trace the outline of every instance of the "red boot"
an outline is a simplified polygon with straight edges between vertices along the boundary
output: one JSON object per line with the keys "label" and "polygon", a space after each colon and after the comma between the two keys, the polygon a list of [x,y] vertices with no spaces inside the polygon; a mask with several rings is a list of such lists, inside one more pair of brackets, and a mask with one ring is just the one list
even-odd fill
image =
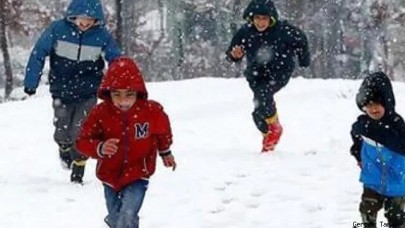
{"label": "red boot", "polygon": [[265,120],[268,124],[268,132],[264,135],[262,152],[269,152],[274,150],[276,145],[278,143],[283,131],[283,129],[279,121],[277,114],[274,114],[273,116]]}

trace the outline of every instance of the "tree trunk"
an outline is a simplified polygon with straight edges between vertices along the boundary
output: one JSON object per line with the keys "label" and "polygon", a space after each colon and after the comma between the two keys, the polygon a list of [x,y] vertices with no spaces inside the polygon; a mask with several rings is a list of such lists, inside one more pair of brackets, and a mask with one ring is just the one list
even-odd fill
{"label": "tree trunk", "polygon": [[116,27],[116,40],[117,44],[121,49],[123,46],[123,20],[122,11],[123,0],[117,0],[115,1],[116,5],[117,22]]}
{"label": "tree trunk", "polygon": [[5,87],[5,99],[9,98],[10,93],[11,94],[13,87],[13,81],[12,70],[10,62],[10,56],[8,50],[7,42],[6,29],[7,25],[6,20],[6,10],[7,10],[5,1],[1,0],[0,3],[0,48],[3,54],[3,59],[5,71],[6,80]]}
{"label": "tree trunk", "polygon": [[182,79],[182,69],[184,61],[185,55],[184,32],[184,23],[185,25],[184,19],[185,15],[184,6],[183,2],[177,1],[167,1],[168,5],[167,6],[168,18],[167,16],[168,21],[167,28],[169,29],[169,33],[171,38],[172,44],[171,49],[172,47],[171,53],[173,53],[173,62],[171,72],[174,80],[178,80]]}
{"label": "tree trunk", "polygon": [[341,66],[337,57],[341,52],[341,44],[342,46],[341,36],[340,15],[339,15],[341,7],[341,2],[335,2],[329,4],[326,10],[326,18],[327,22],[326,23],[327,27],[324,28],[325,45],[324,47],[326,60],[325,58],[325,68],[326,72],[324,72],[324,76],[327,76],[327,78],[336,78],[340,76],[339,69],[341,69]]}
{"label": "tree trunk", "polygon": [[[157,49],[162,42],[165,37],[164,18],[164,6],[162,0],[157,0],[159,16],[159,26],[160,24],[159,32],[159,36],[157,39],[153,41],[151,46],[149,50],[147,50],[147,54],[149,61],[145,64],[147,65],[147,69],[146,72],[151,72],[153,67],[155,64],[154,54]],[[152,81],[156,79],[154,78],[152,78]]]}
{"label": "tree trunk", "polygon": [[293,24],[298,26],[301,27],[304,22],[305,13],[306,5],[306,1],[298,0],[289,0],[284,2],[287,19],[291,21]]}
{"label": "tree trunk", "polygon": [[[291,23],[301,29],[305,32],[306,32],[305,24],[306,18],[306,13],[307,5],[306,1],[298,0],[287,0],[289,1],[285,1],[284,6],[287,18]],[[292,76],[295,77],[300,76],[309,77],[309,70],[308,72],[305,68],[297,67],[294,71]]]}
{"label": "tree trunk", "polygon": [[235,0],[233,4],[233,6],[231,16],[230,30],[233,36],[235,34],[238,29],[238,24],[236,23],[238,20],[240,16],[241,7],[241,0]]}

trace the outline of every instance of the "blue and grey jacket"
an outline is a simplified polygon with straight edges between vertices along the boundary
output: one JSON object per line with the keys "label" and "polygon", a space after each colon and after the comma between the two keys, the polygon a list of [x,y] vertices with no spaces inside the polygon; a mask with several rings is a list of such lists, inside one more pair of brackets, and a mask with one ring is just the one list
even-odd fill
{"label": "blue and grey jacket", "polygon": [[[121,54],[113,38],[105,27],[105,21],[102,6],[99,0],[73,0],[68,8],[65,18],[54,22],[43,32],[32,50],[26,69],[24,85],[27,90],[35,91],[38,86],[46,57],[50,55],[50,70],[49,75],[50,91],[54,99],[59,99],[65,103],[77,102],[87,98],[95,97],[103,75],[104,63],[103,52],[105,58],[109,63]],[[96,19],[96,25],[84,32],[80,31],[73,21],[77,16],[84,16],[91,17]]]}
{"label": "blue and grey jacket", "polygon": [[385,74],[379,72],[370,75],[365,79],[360,88],[356,98],[357,104],[360,109],[371,101],[377,101],[383,105],[386,111],[384,116],[380,120],[375,120],[364,114],[359,116],[357,120],[352,126],[351,135],[353,140],[353,144],[350,150],[351,153],[362,166],[360,181],[367,187],[385,196],[405,196],[405,123],[402,117],[395,112],[395,102],[391,84],[388,78]]}

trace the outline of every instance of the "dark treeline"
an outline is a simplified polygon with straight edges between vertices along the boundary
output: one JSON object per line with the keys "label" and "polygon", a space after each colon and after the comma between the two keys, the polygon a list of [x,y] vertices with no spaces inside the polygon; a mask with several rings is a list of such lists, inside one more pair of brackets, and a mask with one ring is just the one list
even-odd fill
{"label": "dark treeline", "polygon": [[[233,66],[224,59],[224,52],[234,32],[243,23],[242,12],[250,0],[136,0],[122,0],[108,1],[104,0],[105,11],[108,19],[108,26],[114,34],[125,53],[136,58],[143,71],[147,81],[178,80],[199,77],[241,77],[240,66]],[[308,78],[361,78],[369,71],[380,69],[386,71],[389,76],[397,80],[404,80],[403,70],[405,62],[405,3],[400,0],[339,0],[335,1],[323,0],[306,1],[296,0],[283,1],[274,0],[282,19],[288,20],[305,31],[309,39],[312,56],[312,65],[309,69],[296,71],[294,75],[301,75]],[[0,10],[0,45],[2,53],[0,60],[0,87],[10,84],[9,67],[13,69],[13,73],[17,75],[24,71],[25,62],[21,62],[12,51],[16,48],[31,49],[39,34],[50,21],[61,17],[68,2],[64,0],[4,0],[2,6],[5,10]],[[14,84],[18,84],[20,80],[14,80]]]}

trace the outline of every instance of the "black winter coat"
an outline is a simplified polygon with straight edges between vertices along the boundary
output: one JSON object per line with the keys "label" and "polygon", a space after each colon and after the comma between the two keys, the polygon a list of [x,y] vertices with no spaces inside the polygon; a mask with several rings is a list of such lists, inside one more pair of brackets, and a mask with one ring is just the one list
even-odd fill
{"label": "black winter coat", "polygon": [[[248,80],[260,80],[267,78],[275,80],[281,84],[285,84],[279,81],[288,81],[295,67],[294,56],[298,56],[298,62],[300,66],[305,67],[309,66],[310,62],[310,55],[306,36],[303,31],[285,21],[278,21],[278,13],[272,2],[267,0],[253,0],[248,6],[244,12],[244,18],[249,21],[236,32],[226,53],[228,60],[235,62],[241,61],[233,58],[230,54],[231,50],[237,45],[243,47],[247,61],[247,67],[244,73]],[[251,24],[253,15],[267,15],[271,17],[271,26],[264,31],[260,32]]]}
{"label": "black winter coat", "polygon": [[353,140],[353,144],[350,150],[351,154],[359,161],[361,160],[360,155],[362,140],[362,135],[377,142],[398,153],[405,155],[405,123],[402,117],[395,112],[395,99],[391,83],[388,77],[382,72],[376,72],[366,77],[362,83],[356,96],[356,102],[361,112],[363,107],[371,101],[378,101],[382,103],[385,109],[385,115],[379,120],[374,120],[365,114],[359,116],[356,122],[352,126],[351,135]]}

